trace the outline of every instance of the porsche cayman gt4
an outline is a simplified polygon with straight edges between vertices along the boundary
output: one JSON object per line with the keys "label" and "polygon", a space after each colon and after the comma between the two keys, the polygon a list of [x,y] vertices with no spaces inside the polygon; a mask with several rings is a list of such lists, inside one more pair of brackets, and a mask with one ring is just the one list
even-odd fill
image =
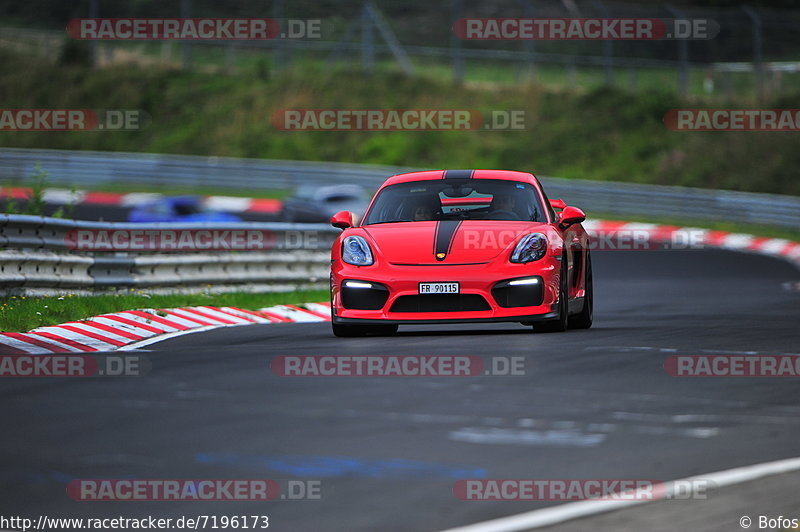
{"label": "porsche cayman gt4", "polygon": [[354,214],[343,210],[332,217],[331,224],[344,230],[332,246],[331,287],[332,326],[335,336],[359,336],[369,334],[393,334],[401,324],[516,322],[531,326],[539,333],[591,327],[593,302],[592,270],[587,234],[581,224],[586,217],[582,211],[559,200],[549,200],[537,178],[532,173],[492,170],[448,170],[406,173],[390,177],[375,194],[360,224],[356,225]]}

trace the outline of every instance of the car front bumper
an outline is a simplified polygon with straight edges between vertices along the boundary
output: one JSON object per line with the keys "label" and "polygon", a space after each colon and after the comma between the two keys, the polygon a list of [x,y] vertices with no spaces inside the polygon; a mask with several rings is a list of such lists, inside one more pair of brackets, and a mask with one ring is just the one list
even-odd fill
{"label": "car front bumper", "polygon": [[[498,322],[520,322],[527,323],[556,318],[559,281],[561,262],[554,257],[547,257],[529,264],[495,263],[468,265],[437,264],[433,265],[400,265],[386,264],[378,266],[358,267],[338,261],[333,263],[331,273],[332,319],[334,323],[385,323],[408,324]],[[459,282],[461,292],[458,296],[446,294],[419,295],[420,282]],[[537,279],[529,284],[516,284],[509,287],[509,281]],[[343,286],[348,281],[358,284],[359,288]]]}

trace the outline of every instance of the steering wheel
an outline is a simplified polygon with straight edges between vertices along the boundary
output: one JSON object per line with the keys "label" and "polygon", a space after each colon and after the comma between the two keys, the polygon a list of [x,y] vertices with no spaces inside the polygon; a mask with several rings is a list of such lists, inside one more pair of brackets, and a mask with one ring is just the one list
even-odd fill
{"label": "steering wheel", "polygon": [[503,210],[497,210],[489,213],[488,219],[496,220],[503,219],[518,220],[522,220],[515,212]]}

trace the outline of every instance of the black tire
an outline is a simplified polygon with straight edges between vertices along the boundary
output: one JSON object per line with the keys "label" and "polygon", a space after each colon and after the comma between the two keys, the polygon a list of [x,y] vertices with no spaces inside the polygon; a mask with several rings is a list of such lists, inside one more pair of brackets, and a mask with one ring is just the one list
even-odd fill
{"label": "black tire", "polygon": [[593,322],[593,281],[591,257],[587,252],[586,287],[584,303],[582,311],[569,319],[569,329],[587,329],[591,327]]}
{"label": "black tire", "polygon": [[354,325],[331,323],[333,334],[337,337],[361,337],[369,335],[388,336],[395,334],[398,329],[398,325],[394,324],[380,325]]}
{"label": "black tire", "polygon": [[567,267],[567,260],[566,253],[563,253],[561,263],[561,267],[559,295],[559,314],[558,318],[542,322],[538,322],[533,325],[534,332],[539,333],[564,332],[568,329],[569,316],[568,305],[568,290]]}

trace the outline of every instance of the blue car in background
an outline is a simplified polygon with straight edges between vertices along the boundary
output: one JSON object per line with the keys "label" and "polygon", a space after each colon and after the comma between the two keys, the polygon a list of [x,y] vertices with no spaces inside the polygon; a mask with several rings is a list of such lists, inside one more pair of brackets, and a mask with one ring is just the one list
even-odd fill
{"label": "blue car in background", "polygon": [[129,213],[128,221],[143,223],[166,222],[231,222],[242,221],[238,215],[210,210],[205,207],[202,198],[194,196],[177,196],[175,197],[166,197],[137,206]]}

